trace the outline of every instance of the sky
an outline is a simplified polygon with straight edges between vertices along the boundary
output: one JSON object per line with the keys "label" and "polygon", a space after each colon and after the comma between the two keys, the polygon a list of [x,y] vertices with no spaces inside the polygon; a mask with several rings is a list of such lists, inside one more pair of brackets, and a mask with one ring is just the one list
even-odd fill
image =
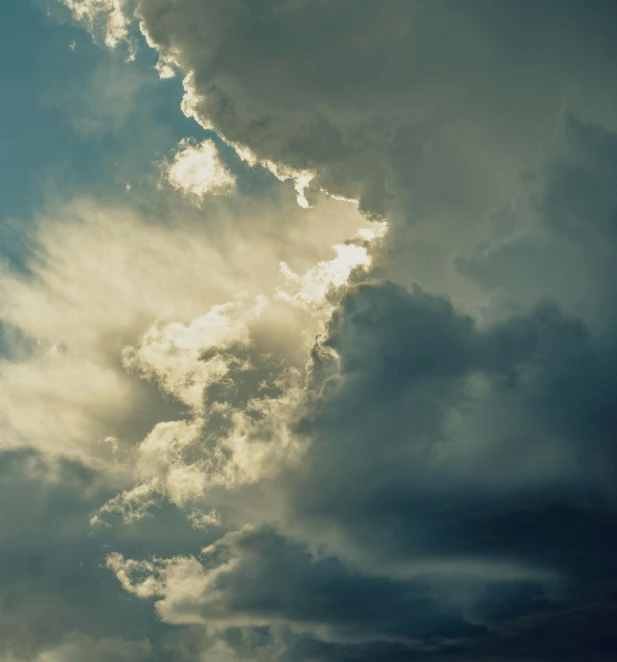
{"label": "sky", "polygon": [[610,0],[116,0],[4,0],[0,13],[0,650],[0,662],[610,662],[617,660],[617,415],[613,412],[617,386],[617,6]]}

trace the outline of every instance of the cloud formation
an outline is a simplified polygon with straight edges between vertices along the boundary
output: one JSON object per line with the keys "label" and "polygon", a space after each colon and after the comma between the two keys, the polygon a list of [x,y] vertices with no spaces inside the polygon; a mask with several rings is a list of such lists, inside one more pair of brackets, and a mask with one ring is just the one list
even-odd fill
{"label": "cloud formation", "polygon": [[216,147],[212,141],[207,140],[196,146],[185,141],[181,142],[179,148],[172,161],[164,167],[164,173],[168,182],[176,189],[203,201],[204,195],[223,194],[232,192],[235,185],[235,180],[220,159]]}
{"label": "cloud formation", "polygon": [[[372,0],[316,1],[277,0],[264,7],[245,0],[200,2],[192,0],[171,4],[165,0],[139,0],[119,3],[127,20],[138,19],[141,29],[166,65],[176,68],[185,76],[185,111],[254,158],[278,168],[314,175],[313,186],[359,201],[367,212],[380,214],[412,201],[414,219],[454,208],[471,212],[492,199],[490,188],[500,189],[499,174],[513,175],[520,162],[516,157],[533,153],[567,94],[574,103],[581,101],[596,119],[614,96],[610,84],[603,97],[598,94],[598,81],[609,80],[608,58],[615,54],[608,27],[615,22],[614,10],[599,0],[599,11],[586,10],[580,2],[548,2],[536,9],[530,3],[474,2],[461,7],[459,3],[390,0],[385,4]],[[583,76],[576,53],[584,54],[597,75],[592,81]],[[518,38],[526,42],[526,52],[510,57]],[[510,149],[507,157],[499,164],[494,163],[498,148]],[[516,112],[521,94],[534,94],[526,100],[524,112]],[[476,181],[480,173],[489,179],[490,187]],[[573,26],[578,32],[573,51],[571,35]],[[598,46],[591,54],[586,46],[593,42]],[[468,172],[471,159],[476,176]]]}
{"label": "cloud formation", "polygon": [[[22,274],[11,268],[1,280],[3,333],[0,384],[3,456],[11,470],[0,474],[0,489],[23,497],[22,517],[9,514],[0,547],[7,560],[0,578],[9,598],[0,602],[12,645],[1,651],[9,660],[138,659],[288,662],[398,661],[441,662],[610,662],[615,656],[617,514],[614,394],[617,390],[614,284],[617,158],[614,6],[601,0],[430,2],[419,0],[62,0],[74,16],[113,47],[145,38],[165,76],[178,71],[184,79],[183,111],[210,133],[182,143],[163,169],[170,187],[153,188],[150,207],[75,201],[39,223]],[[26,569],[19,559],[21,546],[37,550]],[[47,630],[41,614],[55,614]]]}

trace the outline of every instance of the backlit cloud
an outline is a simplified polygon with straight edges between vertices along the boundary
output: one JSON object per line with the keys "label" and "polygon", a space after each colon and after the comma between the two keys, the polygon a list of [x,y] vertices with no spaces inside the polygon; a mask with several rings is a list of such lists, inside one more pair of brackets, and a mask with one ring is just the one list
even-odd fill
{"label": "backlit cloud", "polygon": [[235,184],[235,179],[220,160],[217,149],[212,141],[207,140],[196,146],[185,141],[180,144],[179,148],[172,161],[164,167],[164,173],[169,183],[176,189],[202,200],[207,194],[214,195],[228,194],[233,191]]}
{"label": "backlit cloud", "polygon": [[[134,58],[130,76],[90,78],[91,100],[66,124],[83,139],[100,142],[96,158],[110,159],[108,141],[122,142],[123,130],[83,132],[80,127],[120,121],[144,103],[158,128],[140,144],[148,172],[133,173],[117,144],[113,164],[122,175],[81,197],[51,190],[4,261],[0,282],[0,504],[0,520],[0,655],[14,662],[154,659],[173,662],[570,662],[615,660],[617,510],[614,394],[617,390],[616,241],[617,114],[615,7],[606,1],[418,0],[61,0],[60,18],[71,16],[96,39]],[[140,83],[145,68],[152,76],[147,95]]]}

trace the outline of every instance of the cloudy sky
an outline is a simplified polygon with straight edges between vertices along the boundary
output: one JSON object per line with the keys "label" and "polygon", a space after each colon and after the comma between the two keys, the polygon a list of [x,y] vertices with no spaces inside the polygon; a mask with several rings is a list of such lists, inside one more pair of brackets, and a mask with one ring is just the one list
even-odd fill
{"label": "cloudy sky", "polygon": [[0,662],[613,662],[617,657],[617,271],[617,5],[611,0],[3,0],[0,12],[0,442]]}

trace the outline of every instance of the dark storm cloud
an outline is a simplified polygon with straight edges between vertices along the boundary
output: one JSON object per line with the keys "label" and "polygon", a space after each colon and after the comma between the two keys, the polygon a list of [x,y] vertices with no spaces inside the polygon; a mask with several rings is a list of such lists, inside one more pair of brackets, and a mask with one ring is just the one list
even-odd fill
{"label": "dark storm cloud", "polygon": [[[501,314],[490,325],[458,312],[446,299],[379,280],[349,289],[312,352],[311,383],[297,431],[310,441],[310,450],[301,468],[286,478],[289,517],[294,534],[321,541],[372,574],[381,572],[403,583],[421,575],[439,596],[459,597],[460,621],[485,629],[480,633],[417,655],[418,659],[611,660],[617,645],[610,623],[614,619],[617,590],[617,497],[614,399],[617,392],[617,349],[614,336],[614,235],[617,221],[614,182],[617,175],[614,134],[568,114],[541,170],[522,174],[528,189],[493,220],[510,223],[505,230],[498,226],[466,270],[485,286],[503,287],[518,313]],[[398,659],[396,646],[382,648],[378,659]],[[355,647],[356,659],[370,659],[369,648]],[[517,278],[528,278],[529,290],[521,290]]]}
{"label": "dark storm cloud", "polygon": [[[201,616],[209,623],[219,619],[240,620],[253,617],[266,623],[280,621],[292,623],[298,628],[323,629],[325,638],[350,639],[408,638],[440,632],[460,635],[474,628],[460,622],[454,609],[436,603],[428,587],[419,582],[416,586],[384,579],[362,578],[344,566],[338,558],[313,558],[305,546],[287,539],[266,527],[230,534],[217,544],[217,553],[221,548],[235,560],[229,568],[221,570],[208,587]],[[221,600],[209,599],[209,592],[221,596]]]}
{"label": "dark storm cloud", "polygon": [[[482,331],[471,320],[456,313],[447,302],[421,292],[409,293],[389,282],[361,285],[346,295],[316,353],[324,357],[333,348],[339,357],[322,386],[316,389],[298,428],[312,443],[301,469],[286,477],[290,525],[295,534],[324,544],[363,571],[353,579],[358,587],[327,579],[332,595],[319,596],[301,590],[305,602],[317,601],[316,615],[332,625],[338,620],[328,612],[334,606],[374,643],[394,632],[401,638],[421,637],[426,650],[415,650],[416,659],[454,659],[579,660],[584,651],[599,660],[609,660],[616,643],[608,623],[615,608],[617,536],[613,399],[616,391],[614,350],[597,343],[583,324],[546,305]],[[365,575],[391,577],[383,586],[397,586],[408,599],[401,605],[388,594],[382,606],[387,616],[365,620],[360,609],[338,606],[345,596],[359,595],[357,600],[380,601],[358,588],[383,584]],[[279,595],[275,585],[292,586],[283,572],[262,575],[256,586],[268,586],[267,595],[292,620],[294,612]],[[351,659],[371,659],[370,647],[357,645]],[[396,646],[382,648],[379,659],[396,659]],[[266,554],[280,571],[283,562],[273,550]],[[448,630],[448,615],[458,621],[459,632]],[[302,571],[314,587],[320,585],[307,569]],[[434,628],[422,631],[416,628],[428,620]],[[264,566],[257,560],[251,567],[259,573]],[[432,597],[423,605],[424,590]]]}
{"label": "dark storm cloud", "polygon": [[[464,583],[461,620],[486,628],[481,634],[417,657],[421,659],[611,660],[617,644],[611,628],[617,592],[617,508],[614,398],[617,391],[617,348],[615,340],[614,235],[617,221],[614,183],[617,171],[614,134],[565,114],[563,128],[540,171],[522,175],[528,190],[496,216],[492,235],[464,269],[486,287],[502,287],[520,312],[480,325],[442,298],[382,281],[357,285],[346,294],[313,351],[312,385],[298,431],[312,441],[305,464],[289,481],[290,516],[294,530],[326,540],[367,571],[388,573],[402,581],[420,574],[438,587],[448,586],[450,599]],[[539,569],[555,575],[544,583],[532,574]],[[379,656],[396,659],[396,649],[386,649]]]}
{"label": "dark storm cloud", "polygon": [[78,464],[61,461],[55,467],[33,452],[2,452],[0,470],[0,487],[1,495],[0,520],[2,529],[0,575],[0,637],[2,654],[12,650],[25,656],[34,654],[39,648],[58,643],[63,637],[82,626],[88,629],[96,620],[96,602],[104,602],[105,584],[97,567],[101,555],[100,542],[87,538],[88,500],[106,496],[104,485],[98,484],[95,473]]}
{"label": "dark storm cloud", "polygon": [[[301,465],[282,474],[276,487],[288,510],[280,531],[261,525],[226,534],[201,557],[201,563],[172,559],[164,565],[159,614],[167,623],[192,623],[199,619],[220,631],[215,643],[202,642],[202,647],[224,644],[240,660],[254,655],[286,660],[456,660],[576,662],[584,655],[608,662],[616,642],[609,623],[616,606],[617,503],[614,491],[615,478],[612,401],[615,392],[613,350],[594,337],[581,321],[564,315],[553,305],[546,304],[483,329],[443,299],[418,290],[409,292],[394,283],[379,281],[356,286],[347,292],[314,350],[312,380],[296,429],[310,443]],[[149,567],[136,565],[134,582],[141,582]],[[254,633],[248,652],[239,644]]]}

